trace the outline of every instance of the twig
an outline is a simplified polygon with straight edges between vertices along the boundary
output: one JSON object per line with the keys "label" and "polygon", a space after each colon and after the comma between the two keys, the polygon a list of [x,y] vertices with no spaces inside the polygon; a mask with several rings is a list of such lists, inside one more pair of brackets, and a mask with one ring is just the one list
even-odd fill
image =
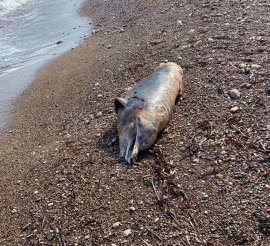
{"label": "twig", "polygon": [[153,180],[153,175],[151,178],[151,182],[155,193],[158,200],[159,202],[160,200],[160,199],[157,193]]}
{"label": "twig", "polygon": [[46,215],[47,209],[45,205],[44,211],[43,220],[42,221],[41,228],[41,232],[43,232],[44,224],[46,219]]}
{"label": "twig", "polygon": [[163,239],[152,230],[150,228],[146,227],[146,229],[154,235],[161,241],[163,241]]}
{"label": "twig", "polygon": [[152,245],[148,243],[144,240],[141,240],[148,246],[152,246]]}

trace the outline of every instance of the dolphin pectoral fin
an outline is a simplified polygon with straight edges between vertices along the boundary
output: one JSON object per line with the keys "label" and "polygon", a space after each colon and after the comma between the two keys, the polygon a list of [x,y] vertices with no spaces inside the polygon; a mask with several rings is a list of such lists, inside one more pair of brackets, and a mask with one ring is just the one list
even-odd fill
{"label": "dolphin pectoral fin", "polygon": [[120,97],[116,97],[114,101],[115,109],[116,112],[117,114],[120,109],[124,109],[126,107],[127,101],[126,99]]}

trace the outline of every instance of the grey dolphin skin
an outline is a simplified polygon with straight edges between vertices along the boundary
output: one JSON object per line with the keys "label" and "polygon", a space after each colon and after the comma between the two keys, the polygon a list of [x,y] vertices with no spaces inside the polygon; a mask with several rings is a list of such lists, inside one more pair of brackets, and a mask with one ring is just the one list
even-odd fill
{"label": "grey dolphin skin", "polygon": [[117,97],[114,102],[117,115],[117,126],[119,138],[120,154],[129,163],[136,162],[139,151],[147,149],[156,141],[158,135],[165,127],[168,122],[173,110],[178,96],[182,94],[183,90],[183,82],[182,84],[183,71],[180,66],[175,63],[170,62],[166,63],[163,63],[156,69],[154,73],[144,79],[128,92],[124,98]]}

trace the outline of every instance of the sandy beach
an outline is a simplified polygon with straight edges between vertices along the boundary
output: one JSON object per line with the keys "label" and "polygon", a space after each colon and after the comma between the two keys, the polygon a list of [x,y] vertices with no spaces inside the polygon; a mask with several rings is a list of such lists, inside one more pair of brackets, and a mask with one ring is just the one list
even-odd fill
{"label": "sandy beach", "polygon": [[[17,101],[11,122],[0,137],[0,206],[1,210],[0,245],[214,245],[269,245],[270,241],[270,110],[270,38],[269,2],[265,1],[252,2],[218,1],[113,1],[87,0],[81,9],[81,14],[93,20],[93,34],[85,39],[82,44],[49,63],[39,71],[35,80]],[[167,60],[178,63],[184,70],[184,96],[177,105],[170,121],[153,148],[140,154],[137,165],[129,166],[119,156],[115,114],[113,102],[115,97],[125,95],[126,91],[146,76],[152,73],[158,64]],[[234,88],[240,93],[235,100],[230,93]]]}

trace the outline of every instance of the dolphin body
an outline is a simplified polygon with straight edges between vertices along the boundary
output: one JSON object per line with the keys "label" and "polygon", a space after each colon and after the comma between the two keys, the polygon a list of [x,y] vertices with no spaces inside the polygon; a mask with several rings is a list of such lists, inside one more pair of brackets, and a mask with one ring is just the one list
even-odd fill
{"label": "dolphin body", "polygon": [[172,113],[177,99],[183,92],[183,84],[182,79],[183,75],[183,71],[181,67],[175,63],[170,62],[166,63],[161,63],[154,73],[147,77],[137,84],[134,88],[130,90],[124,98],[116,97],[114,103],[117,116],[117,126],[119,138],[120,156],[125,158],[128,163],[136,162],[139,151],[147,149],[156,141],[158,135],[166,126]]}

